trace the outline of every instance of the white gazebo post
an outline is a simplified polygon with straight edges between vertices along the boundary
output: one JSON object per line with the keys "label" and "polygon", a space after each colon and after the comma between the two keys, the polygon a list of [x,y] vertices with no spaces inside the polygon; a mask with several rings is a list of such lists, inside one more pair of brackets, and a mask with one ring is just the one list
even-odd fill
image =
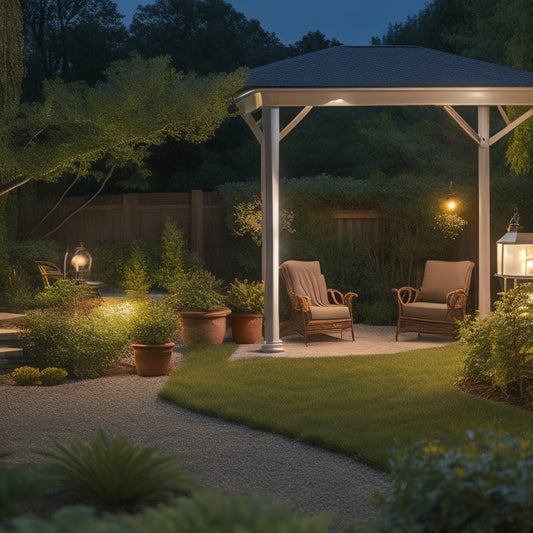
{"label": "white gazebo post", "polygon": [[490,313],[491,309],[491,280],[490,231],[490,117],[490,106],[478,106],[478,133],[479,137],[478,158],[479,234],[479,284],[478,298],[479,306],[479,314],[482,318]]}
{"label": "white gazebo post", "polygon": [[279,336],[279,189],[279,108],[264,108],[262,110],[262,122],[263,132],[261,146],[261,184],[262,206],[262,274],[265,285],[265,342],[262,347],[262,352],[278,352],[283,351],[283,346]]}

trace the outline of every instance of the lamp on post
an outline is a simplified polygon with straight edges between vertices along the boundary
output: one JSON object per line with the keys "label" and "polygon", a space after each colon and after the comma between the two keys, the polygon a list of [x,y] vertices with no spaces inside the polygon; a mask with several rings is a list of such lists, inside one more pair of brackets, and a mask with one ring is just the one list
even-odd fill
{"label": "lamp on post", "polygon": [[[91,271],[92,263],[92,256],[84,247],[82,242],[80,246],[76,247],[75,251],[70,260],[70,264],[74,269],[73,273],[71,277],[75,280],[87,280]],[[64,271],[66,274],[69,255],[68,249],[64,258]]]}
{"label": "lamp on post", "polygon": [[497,269],[496,276],[502,278],[504,283],[504,293],[507,289],[507,280],[512,279],[515,287],[518,281],[526,281],[533,280],[533,233],[521,233],[520,218],[518,208],[515,208],[513,216],[509,223],[506,234],[501,237],[497,242]]}

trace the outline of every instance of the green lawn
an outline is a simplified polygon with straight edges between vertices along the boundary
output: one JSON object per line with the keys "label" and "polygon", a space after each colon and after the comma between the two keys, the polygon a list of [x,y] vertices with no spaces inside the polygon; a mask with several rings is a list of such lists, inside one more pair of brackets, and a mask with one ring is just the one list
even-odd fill
{"label": "green lawn", "polygon": [[160,393],[162,397],[190,409],[278,433],[339,452],[384,470],[388,468],[388,459],[396,448],[402,448],[411,443],[482,427],[502,429],[515,434],[527,434],[533,426],[533,413],[500,403],[484,400],[461,392],[452,385],[461,374],[462,355],[456,343],[445,347],[393,354],[363,356],[311,358],[306,359],[266,358],[233,362],[227,361],[236,345],[224,344],[195,350],[188,353],[183,363],[176,368]]}

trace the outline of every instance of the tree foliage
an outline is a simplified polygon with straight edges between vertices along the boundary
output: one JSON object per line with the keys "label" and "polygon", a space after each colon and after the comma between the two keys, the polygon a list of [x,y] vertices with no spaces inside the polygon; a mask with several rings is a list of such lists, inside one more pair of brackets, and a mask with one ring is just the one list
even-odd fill
{"label": "tree foliage", "polygon": [[311,31],[304,35],[300,40],[296,41],[293,45],[289,45],[288,49],[289,55],[294,56],[317,51],[334,46],[340,46],[342,43],[335,38],[327,39],[325,35],[318,30],[314,31]]}
{"label": "tree foliage", "polygon": [[274,34],[264,31],[256,19],[249,20],[224,0],[157,0],[153,3],[138,7],[130,27],[133,47],[144,56],[151,57],[162,54],[169,54],[173,59],[173,64],[181,70],[203,73],[230,71],[242,66],[254,67],[282,58],[286,55],[285,48]]}
{"label": "tree foliage", "polygon": [[21,116],[16,124],[18,144],[12,144],[10,148],[16,156],[20,175],[53,182],[66,173],[97,174],[94,164],[102,160],[108,168],[121,167],[129,163],[141,164],[146,157],[148,147],[161,143],[167,136],[193,143],[203,142],[211,137],[228,114],[232,94],[243,84],[245,71],[201,77],[192,74],[184,75],[171,67],[169,56],[147,59],[136,56],[126,60],[113,63],[106,71],[106,82],[91,87],[82,82],[68,83],[60,79],[45,82],[43,102],[21,106]]}
{"label": "tree foliage", "polygon": [[[24,73],[23,54],[22,19],[19,0],[5,0],[0,5],[0,188],[14,179],[15,169],[15,162],[9,149],[9,145],[13,142],[12,133],[9,125],[17,113],[21,94],[21,86]],[[7,288],[9,279],[9,264],[8,260],[9,234],[7,222],[9,214],[8,209],[12,203],[12,198],[0,198],[0,292],[4,292]]]}
{"label": "tree foliage", "polygon": [[123,16],[118,12],[116,4],[111,0],[22,0],[27,61],[29,74],[26,86],[32,96],[38,96],[42,79],[53,79],[59,76],[68,81],[83,80],[91,84],[102,78],[103,71],[114,60],[120,59],[126,52],[125,47],[128,35],[127,30],[122,21]]}
{"label": "tree foliage", "polygon": [[[533,71],[533,37],[531,31],[533,24],[533,4],[528,0],[434,0],[416,15],[408,17],[404,23],[390,24],[386,36],[373,38],[373,43],[391,45],[414,44],[525,70]],[[530,118],[508,136],[507,163],[511,171],[516,174],[533,172],[533,122]],[[511,108],[507,110],[512,119],[518,117],[525,110]]]}

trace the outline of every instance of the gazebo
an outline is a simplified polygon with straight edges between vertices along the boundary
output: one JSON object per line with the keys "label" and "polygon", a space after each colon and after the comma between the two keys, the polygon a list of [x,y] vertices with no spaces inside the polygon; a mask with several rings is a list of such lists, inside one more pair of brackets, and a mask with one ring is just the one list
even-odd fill
{"label": "gazebo", "polygon": [[[265,342],[261,350],[268,352],[283,351],[283,345],[279,337],[279,249],[279,142],[315,107],[342,106],[437,106],[443,108],[478,145],[479,247],[478,294],[480,315],[485,316],[491,309],[490,288],[490,146],[533,115],[533,73],[416,46],[338,46],[280,61],[250,70],[246,84],[235,96],[234,100],[242,116],[261,145],[261,188],[263,211],[262,272],[265,283]],[[293,120],[280,132],[279,109],[285,107],[302,108]],[[506,123],[504,128],[490,135],[490,107],[496,107]],[[455,108],[459,106],[477,107],[477,130],[468,123]],[[524,106],[529,108],[518,118],[511,122],[504,106]]]}

